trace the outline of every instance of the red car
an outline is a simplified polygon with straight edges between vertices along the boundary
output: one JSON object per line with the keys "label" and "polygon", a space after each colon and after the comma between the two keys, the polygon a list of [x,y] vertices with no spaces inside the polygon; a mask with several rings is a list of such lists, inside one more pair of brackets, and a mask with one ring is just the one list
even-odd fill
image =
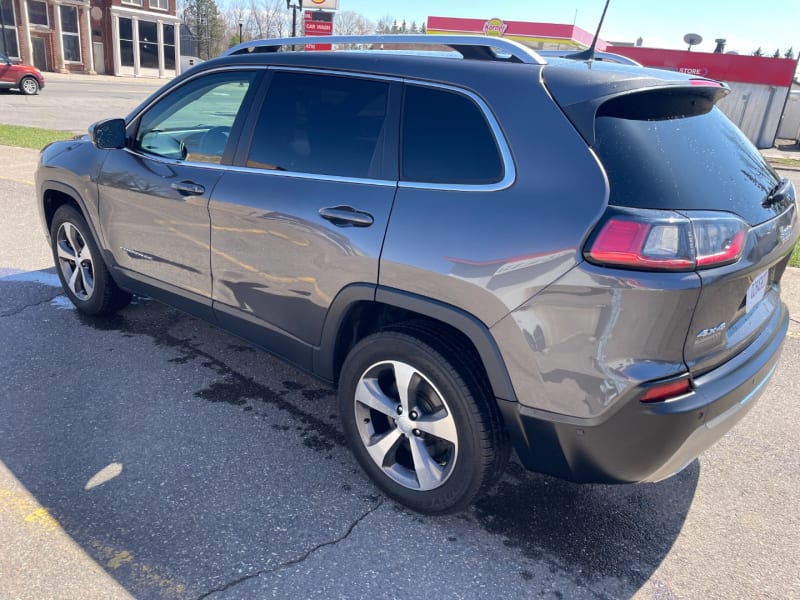
{"label": "red car", "polygon": [[25,95],[35,95],[45,86],[44,78],[41,72],[34,66],[23,64],[15,64],[5,55],[0,52],[0,89],[8,89],[15,88]]}

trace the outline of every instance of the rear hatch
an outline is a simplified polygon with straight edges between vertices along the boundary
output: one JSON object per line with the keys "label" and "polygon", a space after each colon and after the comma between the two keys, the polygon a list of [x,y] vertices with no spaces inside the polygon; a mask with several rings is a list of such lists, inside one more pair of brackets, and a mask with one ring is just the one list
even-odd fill
{"label": "rear hatch", "polygon": [[[745,137],[714,104],[729,91],[723,84],[664,72],[662,82],[655,79],[651,70],[622,67],[613,68],[607,87],[602,85],[602,73],[591,74],[594,97],[580,97],[574,85],[563,85],[568,78],[553,77],[549,87],[557,102],[561,98],[572,102],[561,106],[597,154],[608,175],[610,188],[609,209],[598,231],[610,222],[648,226],[643,231],[653,233],[642,245],[642,252],[627,263],[617,262],[620,253],[597,253],[599,263],[609,259],[611,265],[650,270],[679,271],[695,270],[703,285],[685,342],[684,359],[691,373],[696,376],[732,358],[776,322],[780,314],[779,283],[798,233],[794,186],[781,178]],[[597,244],[598,234],[596,230],[588,244]],[[650,252],[655,259],[641,256]],[[661,237],[654,236],[661,226]],[[674,252],[667,261],[665,253]]]}

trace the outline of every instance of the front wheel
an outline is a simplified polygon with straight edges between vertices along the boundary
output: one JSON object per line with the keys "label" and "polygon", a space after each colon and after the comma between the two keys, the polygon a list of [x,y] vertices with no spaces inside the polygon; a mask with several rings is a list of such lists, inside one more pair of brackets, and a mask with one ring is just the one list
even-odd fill
{"label": "front wheel", "polygon": [[63,205],[55,212],[51,226],[51,238],[52,250],[59,277],[65,292],[74,305],[83,313],[94,316],[99,316],[113,313],[128,304],[131,298],[130,294],[120,289],[113,280],[101,257],[99,249],[94,240],[85,219],[77,209],[69,205]]}
{"label": "front wheel", "polygon": [[33,77],[24,77],[20,82],[19,87],[20,91],[26,95],[34,95],[39,93],[40,87],[38,81]]}
{"label": "front wheel", "polygon": [[363,469],[384,492],[415,511],[430,514],[452,513],[464,509],[499,478],[508,456],[508,445],[494,399],[448,346],[426,336],[417,337],[398,331],[382,331],[365,338],[352,349],[343,366],[339,386],[339,402],[343,427],[350,446]]}

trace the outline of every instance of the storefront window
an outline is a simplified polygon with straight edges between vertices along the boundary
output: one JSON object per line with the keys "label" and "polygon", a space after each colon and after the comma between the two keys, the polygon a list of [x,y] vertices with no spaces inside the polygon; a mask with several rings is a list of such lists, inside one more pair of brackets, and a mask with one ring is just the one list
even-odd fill
{"label": "storefront window", "polygon": [[175,70],[175,27],[172,25],[165,25],[163,27],[164,55],[165,69],[170,70]]}
{"label": "storefront window", "polygon": [[46,3],[38,0],[29,0],[28,2],[29,20],[32,25],[37,25],[47,27],[49,26],[49,17]]}
{"label": "storefront window", "polygon": [[143,68],[149,68],[158,69],[158,50],[157,23],[139,20],[139,36],[140,66]]}
{"label": "storefront window", "polygon": [[0,52],[9,57],[18,58],[19,54],[15,13],[13,4],[13,0],[0,0],[0,11],[2,11],[2,23],[4,24],[0,37]]}
{"label": "storefront window", "polygon": [[120,17],[119,22],[120,48],[121,62],[121,66],[126,67],[134,67],[133,42],[133,34],[132,19],[128,18]]}
{"label": "storefront window", "polygon": [[64,50],[64,60],[68,62],[81,62],[81,55],[79,29],[78,14],[77,8],[73,6],[65,6],[61,5],[60,10],[62,25],[62,35]]}

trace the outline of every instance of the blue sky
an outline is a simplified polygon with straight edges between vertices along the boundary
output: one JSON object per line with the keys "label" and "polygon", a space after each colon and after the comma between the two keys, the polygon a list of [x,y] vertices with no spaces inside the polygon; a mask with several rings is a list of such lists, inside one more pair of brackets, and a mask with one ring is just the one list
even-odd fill
{"label": "blue sky", "polygon": [[[633,41],[641,35],[646,46],[672,48],[685,48],[682,38],[688,31],[703,36],[703,42],[697,49],[713,52],[715,38],[722,37],[728,40],[727,48],[747,55],[760,46],[765,54],[771,54],[779,47],[783,53],[793,45],[796,57],[800,48],[800,0],[611,0],[601,37],[606,40]],[[395,2],[380,0],[339,0],[339,9],[356,11],[374,21],[388,15],[400,20],[424,22],[429,15],[467,17],[486,19],[495,17],[510,20],[568,23],[575,22],[579,26],[594,33],[604,4],[603,0],[503,0],[499,2],[481,2],[461,0],[402,0]]]}

